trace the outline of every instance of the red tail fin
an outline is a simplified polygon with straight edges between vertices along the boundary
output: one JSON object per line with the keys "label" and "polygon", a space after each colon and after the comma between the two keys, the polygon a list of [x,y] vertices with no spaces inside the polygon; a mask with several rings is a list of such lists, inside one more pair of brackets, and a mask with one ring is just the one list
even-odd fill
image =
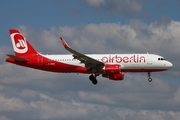
{"label": "red tail fin", "polygon": [[16,29],[11,29],[9,30],[12,43],[14,51],[16,56],[22,56],[30,54],[38,54],[36,51],[30,44],[22,34]]}

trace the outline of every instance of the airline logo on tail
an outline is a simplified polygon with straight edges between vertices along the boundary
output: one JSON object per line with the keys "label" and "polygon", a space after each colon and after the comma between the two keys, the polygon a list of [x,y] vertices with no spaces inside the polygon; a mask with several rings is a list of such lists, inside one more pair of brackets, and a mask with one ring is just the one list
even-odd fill
{"label": "airline logo on tail", "polygon": [[13,33],[12,35],[11,33],[11,38],[13,46],[15,52],[20,53],[26,53],[28,51],[28,47],[26,41],[26,40],[23,36],[22,34],[18,33]]}

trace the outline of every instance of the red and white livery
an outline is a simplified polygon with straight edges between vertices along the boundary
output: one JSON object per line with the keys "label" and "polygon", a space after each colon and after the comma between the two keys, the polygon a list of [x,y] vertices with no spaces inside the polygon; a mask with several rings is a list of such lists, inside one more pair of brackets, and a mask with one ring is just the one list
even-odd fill
{"label": "red and white livery", "polygon": [[172,63],[164,59],[164,57],[158,55],[152,54],[97,54],[83,54],[69,47],[69,46],[61,36],[60,39],[65,49],[72,53],[72,55],[44,55],[39,53],[35,50],[24,36],[16,29],[11,29],[10,31],[10,35],[15,55],[7,54],[8,58],[5,60],[8,62],[22,66],[46,71],[62,73],[79,73],[90,74],[89,78],[92,82],[93,84],[97,84],[98,80],[97,82],[96,76],[102,75],[102,77],[108,78],[115,81],[120,81],[124,79],[124,74],[127,72],[144,72],[148,73],[148,81],[150,82],[152,81],[151,76],[150,78],[152,72],[157,72],[164,71],[170,69],[173,65]]}

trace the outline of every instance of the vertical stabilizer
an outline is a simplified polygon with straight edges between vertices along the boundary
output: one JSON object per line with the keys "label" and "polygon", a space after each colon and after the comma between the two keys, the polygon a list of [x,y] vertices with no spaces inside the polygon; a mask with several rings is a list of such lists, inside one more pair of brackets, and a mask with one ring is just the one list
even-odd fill
{"label": "vertical stabilizer", "polygon": [[14,51],[16,56],[21,56],[33,54],[38,54],[37,52],[26,39],[17,29],[11,29],[9,30],[12,43]]}

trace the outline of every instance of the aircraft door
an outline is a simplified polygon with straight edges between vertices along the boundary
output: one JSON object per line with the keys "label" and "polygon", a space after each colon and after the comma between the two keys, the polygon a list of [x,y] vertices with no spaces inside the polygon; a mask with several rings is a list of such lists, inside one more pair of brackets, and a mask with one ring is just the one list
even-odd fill
{"label": "aircraft door", "polygon": [[152,55],[148,54],[147,55],[147,63],[148,65],[152,65]]}

